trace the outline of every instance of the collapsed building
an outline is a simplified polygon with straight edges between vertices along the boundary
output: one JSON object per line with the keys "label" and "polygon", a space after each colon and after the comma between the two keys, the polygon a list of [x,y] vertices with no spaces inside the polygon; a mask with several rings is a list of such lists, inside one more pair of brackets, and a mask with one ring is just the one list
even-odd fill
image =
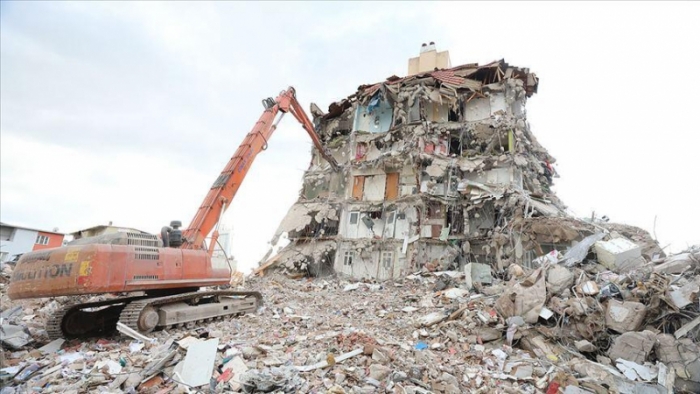
{"label": "collapsed building", "polygon": [[423,269],[435,271],[460,268],[469,263],[489,264],[500,272],[513,262],[533,269],[539,257],[554,251],[564,251],[608,226],[615,236],[632,236],[648,259],[663,253],[647,233],[637,228],[574,218],[567,214],[565,206],[552,191],[553,179],[558,177],[554,159],[539,143],[531,131],[526,115],[526,101],[537,92],[539,80],[528,68],[517,67],[500,60],[483,65],[469,64],[451,67],[449,53],[437,51],[433,42],[422,47],[419,56],[409,60],[409,77],[392,76],[381,82],[360,86],[354,94],[330,105],[327,113],[312,103],[311,110],[317,131],[343,169],[335,173],[314,147],[310,166],[305,173],[299,199],[291,208],[277,230],[273,244],[285,233],[291,243],[262,267],[273,265],[289,270],[314,274],[332,271],[355,278],[390,279]]}

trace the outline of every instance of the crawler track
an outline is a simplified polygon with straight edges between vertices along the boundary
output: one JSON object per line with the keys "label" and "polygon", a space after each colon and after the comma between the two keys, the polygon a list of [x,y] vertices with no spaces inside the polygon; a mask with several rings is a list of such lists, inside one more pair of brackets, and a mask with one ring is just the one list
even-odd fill
{"label": "crawler track", "polygon": [[[216,302],[217,298],[235,296],[242,297],[240,305],[236,308],[230,310],[226,315],[215,317],[210,317],[199,319],[184,319],[173,323],[166,326],[158,325],[158,328],[177,326],[185,324],[194,324],[219,318],[223,318],[229,316],[233,316],[255,311],[262,303],[262,295],[258,292],[249,292],[218,290],[219,291],[204,291],[187,293],[163,297],[142,299],[129,303],[121,312],[119,321],[129,327],[144,334],[153,330],[145,327],[140,322],[142,314],[147,308],[151,308],[156,312],[159,306],[163,306],[175,303],[184,302],[192,303],[194,308],[200,303],[195,300],[203,300],[210,301],[207,303]],[[249,298],[254,298],[255,302],[251,303]]]}
{"label": "crawler track", "polygon": [[[50,339],[63,338],[67,339],[78,338],[85,338],[103,335],[109,335],[115,332],[117,321],[145,334],[153,329],[139,329],[139,319],[146,308],[153,308],[157,314],[158,307],[180,302],[187,302],[196,306],[199,300],[204,300],[210,304],[217,301],[221,297],[238,296],[247,301],[240,302],[240,307],[231,309],[226,315],[216,317],[221,318],[255,311],[262,303],[262,295],[258,292],[249,292],[218,290],[211,291],[193,292],[161,297],[145,296],[126,297],[97,302],[67,305],[53,312],[47,320],[46,330]],[[179,321],[175,324],[167,325],[195,324],[202,321],[213,320],[213,318],[198,319]],[[255,298],[255,302],[251,302],[250,297]],[[96,310],[88,309],[100,308]]]}
{"label": "crawler track", "polygon": [[[48,317],[46,325],[46,330],[50,339],[66,338],[66,339],[90,337],[101,335],[108,335],[114,331],[121,311],[128,303],[145,298],[146,296],[118,298],[104,301],[66,305],[55,311]],[[96,311],[89,311],[85,309],[102,308]]]}

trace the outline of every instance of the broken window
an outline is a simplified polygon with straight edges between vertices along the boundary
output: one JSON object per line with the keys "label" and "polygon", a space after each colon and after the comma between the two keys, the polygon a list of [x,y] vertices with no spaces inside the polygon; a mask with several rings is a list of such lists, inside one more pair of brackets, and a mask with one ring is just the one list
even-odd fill
{"label": "broken window", "polygon": [[358,223],[359,216],[359,212],[351,212],[349,218],[349,222],[352,226],[353,225]]}
{"label": "broken window", "polygon": [[442,218],[444,213],[442,209],[442,204],[438,202],[432,202],[428,203],[428,208],[427,213],[429,218]]}
{"label": "broken window", "polygon": [[450,137],[449,146],[449,151],[450,155],[457,155],[461,156],[462,154],[462,141],[461,136],[452,136]]}
{"label": "broken window", "polygon": [[327,198],[329,195],[329,185],[330,181],[329,177],[326,177],[322,179],[311,179],[307,180],[304,184],[303,191],[304,199],[311,200],[317,198]]}
{"label": "broken window", "polygon": [[447,214],[446,221],[447,225],[450,230],[449,235],[458,235],[464,233],[464,214],[463,210],[461,206],[449,206],[447,210]]}
{"label": "broken window", "polygon": [[354,251],[345,251],[343,257],[343,265],[346,266],[351,266],[353,261],[354,255]]}
{"label": "broken window", "polygon": [[376,211],[370,211],[366,213],[369,218],[374,219],[380,219],[382,216],[382,211],[380,210]]}
{"label": "broken window", "polygon": [[0,227],[0,240],[7,241],[12,241],[14,236],[15,230],[13,227]]}
{"label": "broken window", "polygon": [[391,251],[382,251],[381,254],[381,264],[384,269],[386,270],[390,270],[393,265],[393,252]]}
{"label": "broken window", "polygon": [[449,109],[448,117],[448,121],[452,122],[456,122],[459,121],[459,117],[458,112],[452,109]]}
{"label": "broken window", "polygon": [[495,226],[496,217],[496,213],[494,205],[492,201],[487,201],[482,206],[477,208],[469,214],[469,234],[473,236],[479,236],[486,233]]}
{"label": "broken window", "polygon": [[359,131],[373,133],[382,133],[388,131],[392,125],[393,112],[392,108],[388,101],[382,98],[380,94],[376,94],[366,106],[362,105],[358,106],[355,115],[354,130]]}
{"label": "broken window", "polygon": [[383,237],[386,238],[392,238],[394,237],[395,227],[396,215],[396,211],[390,211],[386,216],[384,229],[383,233]]}
{"label": "broken window", "polygon": [[362,160],[365,156],[367,152],[368,148],[368,146],[366,142],[358,142],[356,146],[355,156],[355,160]]}
{"label": "broken window", "polygon": [[325,219],[320,223],[317,223],[314,218],[310,223],[300,231],[292,231],[288,234],[290,238],[315,238],[336,236],[338,233],[339,221],[335,220]]}

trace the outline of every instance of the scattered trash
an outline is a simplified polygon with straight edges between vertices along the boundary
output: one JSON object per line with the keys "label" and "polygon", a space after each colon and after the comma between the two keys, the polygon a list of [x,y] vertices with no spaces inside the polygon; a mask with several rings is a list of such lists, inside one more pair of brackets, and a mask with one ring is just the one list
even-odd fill
{"label": "scattered trash", "polygon": [[153,342],[154,340],[139,333],[127,326],[120,322],[118,322],[117,325],[117,329],[119,332],[132,338],[143,342]]}
{"label": "scattered trash", "polygon": [[429,347],[428,344],[427,344],[423,342],[417,342],[414,347],[417,350],[424,350],[428,348]]}

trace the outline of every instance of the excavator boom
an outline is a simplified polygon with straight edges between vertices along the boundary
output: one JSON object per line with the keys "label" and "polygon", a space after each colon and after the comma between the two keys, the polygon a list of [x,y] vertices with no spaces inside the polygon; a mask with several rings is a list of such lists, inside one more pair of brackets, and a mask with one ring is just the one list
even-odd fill
{"label": "excavator boom", "polygon": [[[262,101],[266,109],[213,184],[189,226],[183,233],[183,241],[182,248],[193,249],[203,248],[204,240],[215,228],[221,217],[232,201],[258,153],[266,149],[269,140],[282,117],[286,113],[291,113],[302,125],[325,160],[329,162],[335,171],[339,166],[326,147],[322,143],[307,115],[297,100],[294,87],[290,87],[273,100],[269,98]],[[216,239],[215,234],[208,249],[211,255]]]}

